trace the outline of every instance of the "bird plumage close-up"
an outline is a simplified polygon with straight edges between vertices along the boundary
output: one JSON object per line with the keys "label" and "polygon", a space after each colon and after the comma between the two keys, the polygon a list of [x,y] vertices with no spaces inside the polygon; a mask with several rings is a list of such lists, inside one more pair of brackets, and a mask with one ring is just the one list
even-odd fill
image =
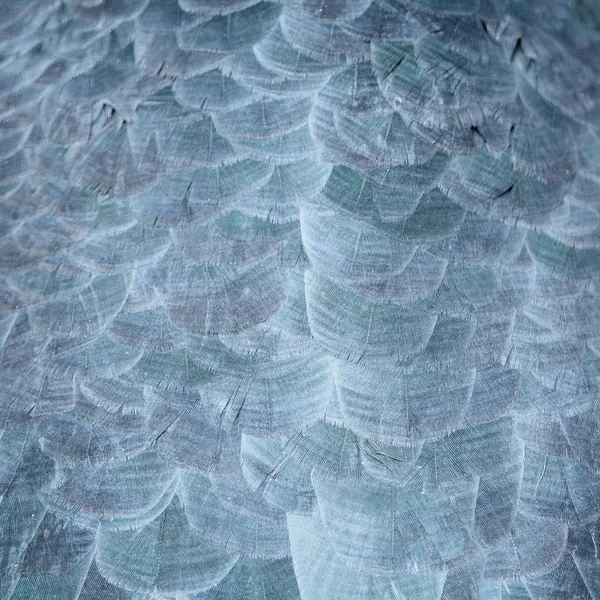
{"label": "bird plumage close-up", "polygon": [[600,600],[600,3],[594,0],[0,0],[0,600]]}

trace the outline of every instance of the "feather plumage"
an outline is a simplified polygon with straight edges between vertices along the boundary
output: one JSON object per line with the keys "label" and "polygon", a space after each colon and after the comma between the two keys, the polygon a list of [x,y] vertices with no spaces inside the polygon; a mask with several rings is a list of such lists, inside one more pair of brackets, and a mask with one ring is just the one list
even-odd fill
{"label": "feather plumage", "polygon": [[600,60],[600,6],[594,1],[430,0],[9,0],[1,7],[0,46],[0,600],[506,600],[600,600],[600,403]]}

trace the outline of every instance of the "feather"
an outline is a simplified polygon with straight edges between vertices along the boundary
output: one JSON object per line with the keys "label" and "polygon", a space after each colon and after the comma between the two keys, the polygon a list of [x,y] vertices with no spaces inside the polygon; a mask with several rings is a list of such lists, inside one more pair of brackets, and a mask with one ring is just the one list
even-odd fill
{"label": "feather", "polygon": [[145,600],[600,600],[600,401],[600,11],[595,0],[62,0],[4,1],[0,34],[0,599]]}

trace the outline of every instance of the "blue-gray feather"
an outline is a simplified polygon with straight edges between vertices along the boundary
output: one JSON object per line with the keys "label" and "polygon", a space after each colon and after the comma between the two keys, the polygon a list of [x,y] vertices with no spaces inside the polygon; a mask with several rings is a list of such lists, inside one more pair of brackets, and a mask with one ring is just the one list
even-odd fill
{"label": "blue-gray feather", "polygon": [[597,1],[405,0],[5,0],[0,13],[0,600],[600,600],[600,6]]}

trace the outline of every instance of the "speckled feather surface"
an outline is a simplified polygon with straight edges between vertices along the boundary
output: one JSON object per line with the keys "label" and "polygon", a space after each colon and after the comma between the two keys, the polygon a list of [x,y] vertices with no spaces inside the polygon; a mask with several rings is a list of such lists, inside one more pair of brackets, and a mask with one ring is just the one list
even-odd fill
{"label": "speckled feather surface", "polygon": [[600,600],[600,5],[592,0],[68,0],[2,0],[0,9],[0,600]]}

